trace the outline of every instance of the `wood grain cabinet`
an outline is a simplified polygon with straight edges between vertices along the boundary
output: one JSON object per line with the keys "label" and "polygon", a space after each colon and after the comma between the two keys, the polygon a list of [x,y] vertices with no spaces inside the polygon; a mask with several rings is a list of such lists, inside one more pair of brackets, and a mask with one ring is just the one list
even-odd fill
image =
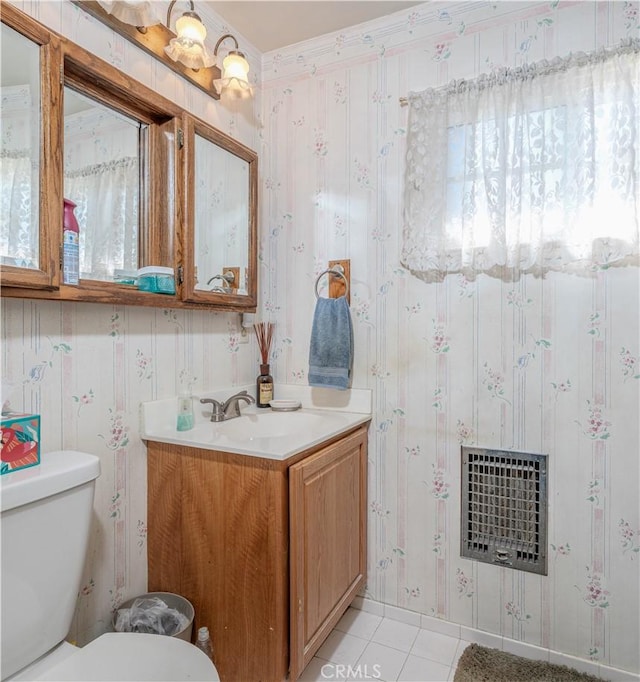
{"label": "wood grain cabinet", "polygon": [[364,584],[366,571],[367,425],[363,425],[340,437],[283,461],[279,461],[148,441],[148,534],[149,590],[175,592],[188,598],[196,609],[195,631],[205,624],[212,632],[215,662],[223,682],[272,682],[297,678]]}

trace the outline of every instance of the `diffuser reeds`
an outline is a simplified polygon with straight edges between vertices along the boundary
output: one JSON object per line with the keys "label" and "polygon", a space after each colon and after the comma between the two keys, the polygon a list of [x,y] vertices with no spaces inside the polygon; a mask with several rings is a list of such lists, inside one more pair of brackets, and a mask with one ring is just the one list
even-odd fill
{"label": "diffuser reeds", "polygon": [[253,324],[261,357],[261,365],[269,365],[269,356],[274,333],[275,323],[269,322],[261,322]]}

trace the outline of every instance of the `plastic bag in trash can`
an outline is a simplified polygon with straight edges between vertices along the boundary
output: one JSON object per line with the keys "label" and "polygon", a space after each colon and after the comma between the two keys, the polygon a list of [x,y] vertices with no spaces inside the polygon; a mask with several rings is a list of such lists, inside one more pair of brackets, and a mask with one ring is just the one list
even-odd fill
{"label": "plastic bag in trash can", "polygon": [[161,599],[157,597],[141,598],[135,600],[130,608],[119,609],[114,629],[119,632],[129,632],[148,633],[172,636],[182,630],[189,625],[189,618],[175,609],[171,608]]}

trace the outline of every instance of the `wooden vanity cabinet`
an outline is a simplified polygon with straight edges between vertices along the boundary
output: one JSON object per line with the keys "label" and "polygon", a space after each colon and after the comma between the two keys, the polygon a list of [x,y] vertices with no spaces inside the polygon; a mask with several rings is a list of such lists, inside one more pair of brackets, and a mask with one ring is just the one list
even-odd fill
{"label": "wooden vanity cabinet", "polygon": [[210,627],[216,667],[223,682],[277,682],[298,677],[364,584],[366,571],[367,424],[285,461],[279,461],[148,441],[148,535],[149,591],[172,591],[188,598],[195,607],[194,636],[200,626]]}

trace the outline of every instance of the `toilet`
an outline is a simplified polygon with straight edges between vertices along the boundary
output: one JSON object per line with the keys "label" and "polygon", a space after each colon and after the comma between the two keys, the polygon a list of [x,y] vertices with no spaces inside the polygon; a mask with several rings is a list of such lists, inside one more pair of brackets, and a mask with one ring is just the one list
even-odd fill
{"label": "toilet", "polygon": [[190,643],[178,638],[152,634],[130,633],[105,633],[80,649],[65,641],[74,613],[89,537],[95,482],[100,473],[99,459],[92,455],[74,451],[60,451],[43,455],[41,465],[3,475],[1,479],[1,536],[2,540],[1,601],[1,672],[3,681],[34,680],[72,682],[115,681],[220,681],[215,667],[206,655]]}

